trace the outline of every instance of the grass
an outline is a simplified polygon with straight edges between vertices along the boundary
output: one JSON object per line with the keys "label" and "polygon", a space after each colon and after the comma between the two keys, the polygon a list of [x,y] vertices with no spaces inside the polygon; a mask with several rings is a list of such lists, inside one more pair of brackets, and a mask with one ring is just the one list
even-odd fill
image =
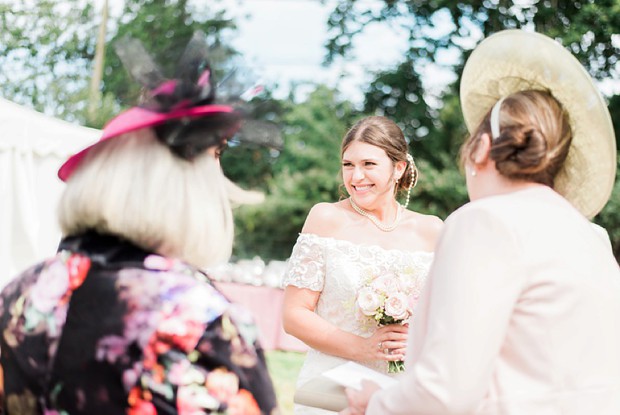
{"label": "grass", "polygon": [[278,401],[282,415],[293,415],[293,398],[297,377],[303,363],[305,357],[305,353],[278,351],[268,351],[266,354],[267,366],[273,381]]}

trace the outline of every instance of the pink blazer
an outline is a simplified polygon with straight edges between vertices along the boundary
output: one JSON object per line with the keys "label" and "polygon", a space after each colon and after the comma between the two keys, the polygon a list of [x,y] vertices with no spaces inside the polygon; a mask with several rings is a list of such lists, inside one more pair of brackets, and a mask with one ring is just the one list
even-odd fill
{"label": "pink blazer", "polygon": [[400,414],[604,415],[620,415],[620,269],[612,254],[609,243],[588,221],[563,198],[547,187],[541,186],[504,195],[489,197],[468,204],[448,217],[430,272],[426,290],[416,309],[410,332],[406,371],[397,386],[376,393],[372,398],[366,413],[379,415]]}

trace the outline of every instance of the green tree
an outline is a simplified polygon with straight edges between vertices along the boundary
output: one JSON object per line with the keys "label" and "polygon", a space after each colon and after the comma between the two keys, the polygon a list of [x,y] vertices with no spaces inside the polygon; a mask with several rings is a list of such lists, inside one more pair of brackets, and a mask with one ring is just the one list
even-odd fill
{"label": "green tree", "polygon": [[[227,150],[223,153],[221,163],[227,176],[242,187],[266,191],[271,180],[274,176],[273,170],[282,149],[277,146],[255,145],[245,142],[238,146],[234,139]],[[270,123],[275,126],[280,126],[285,112],[290,107],[289,103],[273,98],[271,91],[262,92],[248,103],[246,110],[251,120],[260,120]],[[263,132],[267,131],[260,125],[255,128],[261,128]],[[255,124],[251,124],[248,128],[254,128]]]}
{"label": "green tree", "polygon": [[239,257],[259,255],[266,259],[284,259],[288,257],[310,209],[315,203],[337,201],[340,197],[340,143],[346,131],[360,115],[349,102],[340,100],[335,91],[320,85],[305,101],[295,105],[290,103],[282,118],[282,125],[285,145],[273,166],[273,178],[268,182],[266,202],[257,206],[246,206],[238,209],[236,213],[236,225],[237,233],[234,254]]}
{"label": "green tree", "polygon": [[[173,76],[179,59],[195,30],[202,30],[207,36],[207,41],[211,48],[211,63],[215,72],[214,77],[217,81],[233,70],[228,65],[236,53],[227,43],[228,36],[237,29],[233,20],[227,16],[225,10],[212,7],[216,3],[202,4],[198,8],[195,2],[187,0],[126,0],[116,31],[109,41],[110,46],[126,37],[139,39],[166,75]],[[134,105],[140,92],[140,86],[133,80],[124,68],[112,46],[106,49],[103,89],[103,93],[113,94],[122,106]]]}
{"label": "green tree", "polygon": [[85,0],[38,0],[33,8],[32,3],[19,0],[5,0],[0,5],[0,89],[0,95],[16,102],[64,119],[73,121],[77,118],[74,114],[84,110],[89,71],[95,48],[95,38],[89,34],[96,33],[96,21],[92,3]]}
{"label": "green tree", "polygon": [[[615,183],[610,200],[598,216],[595,217],[595,222],[601,225],[608,231],[616,258],[620,261],[620,153],[617,159],[619,163]],[[620,150],[620,95],[614,95],[609,101],[609,107],[615,132],[617,146]]]}
{"label": "green tree", "polygon": [[93,2],[85,0],[37,0],[33,3],[19,0],[5,0],[0,3],[0,65],[3,69],[0,73],[0,94],[6,98],[59,118],[100,128],[105,121],[125,107],[135,104],[139,88],[122,66],[111,45],[126,35],[140,39],[169,76],[173,74],[174,66],[194,31],[199,29],[205,31],[213,48],[211,56],[216,70],[216,78],[232,71],[233,66],[239,66],[239,62],[232,60],[236,52],[226,45],[237,27],[220,6],[222,1],[216,0],[200,7],[187,0],[125,0],[120,17],[110,17],[102,90],[103,98],[96,119],[89,122],[87,115],[87,106],[100,10],[94,10]]}
{"label": "green tree", "polygon": [[[481,38],[500,30],[511,28],[528,28],[551,36],[566,46],[582,63],[595,79],[618,78],[619,45],[615,40],[620,32],[620,0],[559,1],[516,2],[501,0],[452,1],[448,0],[417,1],[413,0],[384,0],[374,4],[360,0],[343,0],[336,5],[329,18],[330,37],[326,45],[326,61],[330,62],[337,56],[347,57],[351,53],[355,38],[368,26],[374,24],[387,24],[405,31],[409,38],[409,46],[401,62],[378,74],[366,92],[364,111],[385,114],[391,117],[403,127],[411,139],[410,145],[421,171],[421,180],[412,208],[437,214],[443,218],[467,200],[463,180],[459,174],[456,161],[460,144],[466,133],[460,113],[458,97],[459,78],[440,97],[434,97],[440,104],[430,106],[424,98],[428,95],[419,79],[419,69],[430,63],[437,63],[441,51],[456,51],[458,58],[450,63],[454,72],[460,74],[463,63],[474,46]],[[610,202],[595,220],[609,230],[616,255],[620,259],[620,206],[620,189],[617,183]],[[610,107],[616,130],[620,124],[618,96],[610,98]],[[406,96],[414,96],[417,100],[407,100]]]}
{"label": "green tree", "polygon": [[326,45],[328,63],[336,56],[347,56],[352,50],[354,37],[363,31],[366,26],[376,23],[385,23],[399,27],[408,33],[410,45],[405,58],[412,61],[436,60],[438,52],[450,48],[467,52],[473,45],[471,41],[503,29],[528,27],[562,41],[596,77],[601,78],[617,72],[616,65],[619,47],[613,40],[620,26],[620,3],[616,0],[601,0],[569,1],[555,0],[528,2],[518,2],[503,0],[480,0],[470,1],[436,0],[427,1],[409,0],[382,0],[378,8],[364,0],[342,0],[333,10],[328,20],[331,35]]}
{"label": "green tree", "polygon": [[[407,59],[394,68],[377,73],[374,80],[370,83],[365,95],[364,110],[370,113],[374,112],[391,118],[398,122],[405,135],[413,145],[420,142],[424,141],[435,127],[434,120],[437,116],[436,111],[427,103],[420,75],[416,72],[414,62]],[[416,153],[416,157],[423,157],[430,160],[434,158],[435,154],[432,148],[428,146],[424,147],[420,146]]]}
{"label": "green tree", "polygon": [[[457,208],[468,201],[464,178],[459,169],[457,161],[459,156],[460,145],[467,132],[462,121],[458,96],[454,94],[445,94],[443,103],[434,122],[439,126],[432,130],[427,139],[418,143],[410,144],[411,152],[417,159],[417,164],[420,174],[419,182],[413,194],[414,196],[409,208],[420,212],[436,215],[444,219]],[[431,157],[426,156],[430,148],[432,152]],[[421,148],[427,152],[420,152]],[[422,157],[418,156],[422,153]]]}

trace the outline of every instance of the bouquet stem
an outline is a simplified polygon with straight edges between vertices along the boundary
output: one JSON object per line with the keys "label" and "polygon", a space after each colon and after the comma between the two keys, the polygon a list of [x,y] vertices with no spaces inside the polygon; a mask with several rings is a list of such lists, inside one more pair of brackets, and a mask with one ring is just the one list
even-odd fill
{"label": "bouquet stem", "polygon": [[399,373],[404,371],[405,370],[405,366],[404,361],[389,361],[388,364],[388,373]]}

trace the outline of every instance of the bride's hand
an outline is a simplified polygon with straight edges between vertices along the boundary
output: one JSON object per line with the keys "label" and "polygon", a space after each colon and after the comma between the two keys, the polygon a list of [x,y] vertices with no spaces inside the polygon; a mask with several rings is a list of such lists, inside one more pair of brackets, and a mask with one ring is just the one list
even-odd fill
{"label": "bride's hand", "polygon": [[370,337],[365,340],[363,349],[364,353],[362,360],[375,360],[400,361],[405,359],[406,346],[408,329],[408,325],[394,324],[381,327]]}

